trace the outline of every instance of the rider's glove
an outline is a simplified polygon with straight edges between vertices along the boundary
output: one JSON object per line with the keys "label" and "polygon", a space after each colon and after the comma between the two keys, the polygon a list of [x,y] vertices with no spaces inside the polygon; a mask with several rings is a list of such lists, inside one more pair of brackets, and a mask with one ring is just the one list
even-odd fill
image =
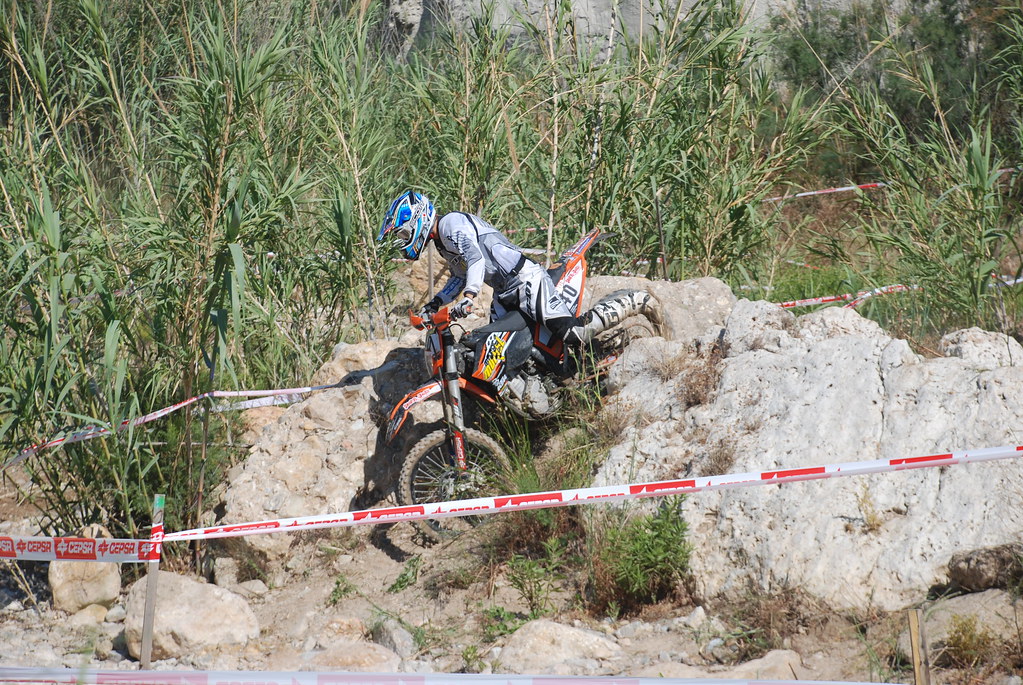
{"label": "rider's glove", "polygon": [[464,318],[472,312],[474,304],[474,298],[470,296],[465,296],[456,304],[452,307],[451,312],[452,317],[456,319]]}
{"label": "rider's glove", "polygon": [[435,296],[419,310],[418,316],[423,319],[427,319],[437,312],[442,304],[440,298]]}

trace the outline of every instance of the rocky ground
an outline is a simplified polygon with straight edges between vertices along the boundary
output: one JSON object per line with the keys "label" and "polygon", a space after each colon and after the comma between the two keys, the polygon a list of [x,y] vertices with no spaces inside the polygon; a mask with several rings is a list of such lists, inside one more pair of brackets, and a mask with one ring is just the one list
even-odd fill
{"label": "rocky ground", "polygon": [[[304,567],[290,569],[279,585],[269,586],[226,557],[217,563],[214,581],[227,585],[247,602],[259,625],[258,636],[236,645],[206,646],[152,663],[157,670],[314,670],[394,672],[542,672],[559,674],[912,682],[908,663],[895,657],[895,644],[908,619],[904,612],[859,617],[795,598],[766,608],[760,626],[734,621],[739,607],[724,605],[697,606],[685,599],[655,605],[636,617],[616,619],[592,616],[574,607],[571,582],[562,583],[553,591],[552,604],[559,607],[537,621],[527,621],[528,606],[504,570],[479,563],[483,555],[472,537],[438,546],[423,547],[409,523],[307,536],[305,543],[317,549]],[[126,617],[129,612],[131,574],[122,576],[126,591],[100,612],[94,606],[71,614],[54,608],[45,563],[2,568],[0,595],[0,665],[133,670],[140,668],[126,641]],[[933,682],[1019,685],[1020,676],[991,662],[971,668],[936,669]]]}
{"label": "rocky ground", "polygon": [[[581,599],[585,563],[525,583],[490,551],[518,533],[495,527],[444,545],[424,547],[407,524],[298,535],[258,535],[204,547],[203,578],[161,575],[154,669],[526,673],[911,682],[906,633],[908,611],[920,607],[935,669],[932,682],[1019,685],[1023,663],[1023,605],[1018,601],[1023,463],[1012,461],[820,482],[700,493],[686,501],[694,573],[673,598],[623,618],[597,614]],[[648,284],[666,305],[673,341],[651,339],[635,344],[610,374],[612,394],[588,425],[607,442],[594,484],[744,472],[1021,443],[1023,347],[1006,336],[971,329],[944,338],[938,358],[926,358],[850,310],[826,310],[798,318],[770,304],[737,301],[721,282],[705,279],[678,284]],[[247,457],[232,469],[220,495],[228,524],[393,503],[393,480],[401,449],[380,444],[377,416],[413,385],[419,357],[414,337],[341,346],[312,382],[333,382],[359,371],[356,382],[259,415]],[[0,666],[53,666],[137,669],[141,593],[135,569],[123,568],[118,592],[72,603],[46,563],[0,567]],[[33,535],[32,515],[6,482],[0,500],[0,534]],[[529,612],[539,593],[550,593],[543,612]],[[613,278],[600,285],[606,291],[635,285]],[[186,564],[170,561],[163,568],[184,571]]]}
{"label": "rocky ground", "polygon": [[[511,633],[526,622],[528,607],[504,574],[477,564],[469,539],[445,546],[423,547],[415,541],[411,525],[400,524],[389,527],[321,537],[318,563],[293,571],[284,584],[269,588],[258,579],[242,591],[262,628],[257,638],[244,644],[154,661],[155,669],[258,670],[361,670],[447,672],[501,672]],[[552,654],[548,636],[519,650],[514,666],[544,658],[565,664],[554,671],[596,675],[690,676],[698,672],[724,677],[767,676],[822,680],[874,680],[897,674],[872,661],[869,640],[844,616],[818,614],[784,641],[788,651],[778,651],[753,670],[737,671],[735,642],[728,637],[736,630],[706,609],[683,602],[660,604],[640,619],[597,618],[567,607],[552,612],[535,625],[560,634],[568,628],[584,629],[591,643],[576,644],[581,633],[561,637],[570,654]],[[137,669],[125,642],[126,595],[100,614],[81,612],[70,615],[52,607],[44,563],[26,565],[17,581],[6,568],[0,611],[0,666],[90,667],[100,669]],[[570,591],[556,591],[554,600],[570,600]],[[34,603],[25,593],[24,580],[31,588]],[[221,564],[221,576],[232,572]]]}

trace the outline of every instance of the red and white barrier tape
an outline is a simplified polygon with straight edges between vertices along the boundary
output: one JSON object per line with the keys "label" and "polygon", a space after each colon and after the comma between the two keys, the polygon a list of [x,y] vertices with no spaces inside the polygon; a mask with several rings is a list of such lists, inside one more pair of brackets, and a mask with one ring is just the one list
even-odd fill
{"label": "red and white barrier tape", "polygon": [[20,537],[0,536],[0,559],[23,561],[55,561],[64,560],[127,563],[140,563],[159,559],[159,543],[151,540],[63,537]]}
{"label": "red and white barrier tape", "polygon": [[332,514],[233,524],[169,533],[164,536],[163,542],[232,537],[270,533],[376,524],[432,518],[443,518],[569,506],[599,501],[614,502],[643,498],[688,494],[709,490],[726,489],[898,471],[1023,457],[1023,446],[1006,446],[932,455],[845,463],[821,466],[724,475],[624,485],[594,487],[536,493],[487,497],[410,506],[389,507]]}
{"label": "red and white barrier tape", "polygon": [[[870,297],[882,294],[919,290],[923,288],[918,285],[912,285],[894,284],[856,293],[851,293],[775,303],[784,308],[790,308],[844,301],[850,302],[845,307],[854,308]],[[989,287],[1009,287],[1023,283],[1023,277],[1017,277],[992,274],[993,283],[989,284]]]}
{"label": "red and white barrier tape", "polygon": [[[490,685],[762,685],[765,681],[736,679],[726,680],[703,679],[645,678],[622,676],[570,676],[495,674],[403,673],[296,672],[230,671],[105,671],[74,669],[0,667],[0,682],[19,683],[45,683],[55,685],[448,685],[452,683],[483,683]],[[874,685],[869,683],[854,683],[830,681],[799,681],[800,685]]]}
{"label": "red and white barrier tape", "polygon": [[866,290],[856,294],[851,293],[845,294],[819,297],[776,303],[783,308],[792,308],[837,302],[853,300],[860,295],[865,294]]}
{"label": "red and white barrier tape", "polygon": [[[789,195],[778,196],[764,199],[764,202],[773,202],[791,199],[858,190],[865,190],[889,187],[889,183],[885,182],[874,182],[863,184],[829,188],[802,192]],[[1009,168],[1003,168],[996,171],[998,175],[1023,171],[1023,167],[1013,167]]]}
{"label": "red and white barrier tape", "polygon": [[[333,384],[299,388],[264,390],[210,391],[148,414],[132,419],[122,421],[116,430],[119,432],[156,420],[204,399],[242,397],[264,397],[277,398],[285,396],[300,396],[309,392],[337,387]],[[83,441],[112,434],[113,430],[107,427],[87,426],[75,432],[27,447],[4,463],[0,471],[12,466],[45,449]]]}
{"label": "red and white barrier tape", "polygon": [[243,410],[267,406],[283,405],[296,403],[304,398],[305,394],[277,394],[252,400],[248,400],[231,403],[219,403],[211,407],[211,411],[218,413]]}
{"label": "red and white barrier tape", "polygon": [[917,285],[908,285],[896,284],[894,285],[884,286],[865,292],[859,293],[857,297],[844,306],[844,308],[855,308],[868,299],[877,295],[898,292],[903,292],[922,289]]}
{"label": "red and white barrier tape", "polygon": [[872,182],[863,184],[829,188],[802,192],[789,195],[778,196],[764,199],[764,202],[773,202],[805,197],[858,190],[866,190],[887,187],[889,183],[883,182]]}
{"label": "red and white barrier tape", "polygon": [[845,294],[811,298],[777,303],[781,308],[791,308],[844,301],[848,303],[843,307],[850,308],[855,308],[871,297],[882,294],[919,290],[921,286],[913,285],[894,284],[876,288],[871,290]]}

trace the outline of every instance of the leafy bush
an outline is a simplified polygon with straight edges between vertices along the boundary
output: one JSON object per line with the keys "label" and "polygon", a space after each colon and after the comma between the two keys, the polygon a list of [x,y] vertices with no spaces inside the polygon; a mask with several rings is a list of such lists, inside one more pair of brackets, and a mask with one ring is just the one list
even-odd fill
{"label": "leafy bush", "polygon": [[599,542],[591,539],[590,544],[595,547],[589,587],[593,607],[600,612],[613,607],[626,612],[637,611],[641,606],[668,598],[679,590],[679,585],[688,575],[691,546],[687,539],[688,528],[680,510],[684,497],[665,499],[653,514],[629,517],[626,511],[613,511],[601,529]]}
{"label": "leafy bush", "polygon": [[[898,77],[898,69],[886,62],[893,54],[914,55],[914,60],[931,68],[946,110],[943,115],[958,135],[967,135],[974,113],[985,109],[997,111],[996,119],[1004,121],[1007,110],[994,85],[1000,70],[995,57],[1011,40],[1001,28],[1014,12],[998,0],[983,0],[967,4],[953,0],[938,2],[910,0],[898,15],[890,3],[858,0],[845,7],[801,0],[795,11],[774,17],[770,22],[777,35],[770,51],[781,79],[794,86],[807,88],[817,99],[827,98],[846,86],[857,90],[875,86],[901,122],[911,132],[926,130],[928,121],[937,113],[934,103],[920,99],[915,89]],[[1004,141],[1007,131],[1001,128],[995,136]]]}
{"label": "leafy bush", "polygon": [[541,617],[553,608],[551,604],[551,595],[557,583],[564,577],[559,568],[563,562],[563,550],[556,538],[545,542],[545,556],[538,561],[521,555],[514,555],[508,563],[508,580],[518,592],[529,608],[531,619]]}

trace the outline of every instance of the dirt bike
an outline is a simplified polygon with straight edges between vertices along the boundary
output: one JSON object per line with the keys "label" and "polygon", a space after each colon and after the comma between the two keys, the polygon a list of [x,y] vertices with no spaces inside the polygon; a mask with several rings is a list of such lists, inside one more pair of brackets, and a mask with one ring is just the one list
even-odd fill
{"label": "dirt bike", "polygon": [[[541,419],[555,414],[563,403],[561,390],[574,381],[598,379],[633,339],[663,334],[662,318],[656,301],[646,293],[643,314],[624,319],[594,338],[585,351],[590,366],[581,363],[580,355],[566,354],[565,346],[543,325],[530,322],[517,310],[466,334],[456,341],[450,308],[444,308],[425,318],[410,312],[410,325],[426,332],[425,361],[433,379],[407,394],[390,412],[386,435],[388,444],[398,435],[416,405],[440,395],[444,413],[443,428],[423,436],[404,457],[397,493],[399,504],[408,506],[494,495],[503,492],[512,466],[501,445],[482,431],[466,426],[462,399],[467,395],[484,405],[503,406],[528,419]],[[581,312],[587,272],[586,251],[608,235],[595,228],[561,256],[561,261],[548,270],[556,287],[577,317]],[[416,525],[429,540],[436,542],[479,524],[479,516],[417,520]],[[601,302],[637,296],[640,291],[619,291],[602,298]]]}

